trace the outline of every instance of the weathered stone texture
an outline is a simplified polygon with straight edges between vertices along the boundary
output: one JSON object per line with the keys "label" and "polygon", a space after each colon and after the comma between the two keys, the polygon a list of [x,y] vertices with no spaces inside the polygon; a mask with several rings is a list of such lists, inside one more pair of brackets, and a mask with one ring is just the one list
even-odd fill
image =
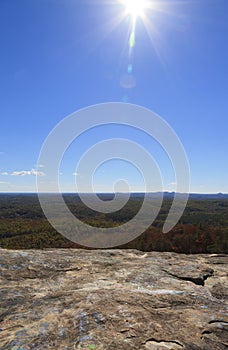
{"label": "weathered stone texture", "polygon": [[154,252],[144,254],[135,250],[96,250],[96,251],[64,249],[16,251],[0,249],[0,350],[58,349],[153,350],[225,350],[228,346],[227,273],[227,255],[184,255]]}

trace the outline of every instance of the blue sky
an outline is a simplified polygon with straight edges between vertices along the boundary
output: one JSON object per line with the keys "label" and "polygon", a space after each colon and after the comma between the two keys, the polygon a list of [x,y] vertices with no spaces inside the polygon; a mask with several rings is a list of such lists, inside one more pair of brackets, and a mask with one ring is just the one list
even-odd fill
{"label": "blue sky", "polygon": [[[174,1],[155,1],[154,10],[144,12],[150,27],[148,32],[142,19],[138,19],[136,29],[136,43],[131,61],[129,61],[129,30],[131,26],[131,16],[123,16],[124,8],[117,0],[80,0],[0,0],[0,45],[1,49],[0,62],[0,114],[1,118],[0,139],[0,191],[16,192],[35,191],[36,175],[45,174],[45,169],[36,165],[41,146],[48,134],[63,118],[81,108],[104,102],[127,102],[140,105],[150,109],[166,120],[177,133],[185,148],[189,160],[191,172],[191,192],[221,192],[228,193],[228,163],[227,159],[228,141],[227,133],[228,121],[228,23],[227,19],[228,2],[224,0]],[[77,162],[82,152],[96,142],[108,137],[130,137],[148,149],[157,161],[164,177],[164,189],[171,191],[175,188],[175,178],[166,155],[158,145],[141,134],[123,127],[98,129],[85,135],[73,143],[71,148],[67,151],[62,163],[60,180],[63,191],[74,191],[75,171]],[[95,175],[96,190],[109,191],[115,178],[127,178],[132,184],[132,190],[142,190],[142,182],[136,169],[121,161],[116,160],[103,165]],[[133,63],[134,87],[123,84],[129,63]]]}

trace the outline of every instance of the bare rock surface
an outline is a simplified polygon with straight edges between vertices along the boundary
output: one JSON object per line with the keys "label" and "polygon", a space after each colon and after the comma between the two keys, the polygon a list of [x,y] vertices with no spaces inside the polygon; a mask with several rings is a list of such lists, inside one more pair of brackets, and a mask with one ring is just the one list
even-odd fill
{"label": "bare rock surface", "polygon": [[99,349],[172,350],[225,350],[228,346],[228,337],[227,330],[228,324],[227,291],[228,287],[227,270],[227,255],[183,255],[172,253],[151,252],[146,254],[135,250],[100,250],[92,251],[84,250],[62,249],[16,251],[0,249],[0,350],[57,349]]}

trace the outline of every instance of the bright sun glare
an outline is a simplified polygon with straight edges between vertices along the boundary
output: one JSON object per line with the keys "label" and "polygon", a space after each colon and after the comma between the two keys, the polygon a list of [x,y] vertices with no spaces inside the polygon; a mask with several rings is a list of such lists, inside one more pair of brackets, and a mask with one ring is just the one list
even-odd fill
{"label": "bright sun glare", "polygon": [[147,1],[145,0],[124,0],[122,1],[126,8],[126,12],[131,15],[133,19],[137,19],[137,17],[142,17],[147,6]]}

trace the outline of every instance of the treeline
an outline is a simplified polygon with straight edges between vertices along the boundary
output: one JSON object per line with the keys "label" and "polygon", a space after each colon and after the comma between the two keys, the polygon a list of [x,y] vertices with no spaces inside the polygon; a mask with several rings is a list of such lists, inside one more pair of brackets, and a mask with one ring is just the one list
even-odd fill
{"label": "treeline", "polygon": [[228,228],[215,227],[211,226],[206,226],[187,224],[176,225],[176,227],[168,233],[163,233],[152,227],[135,240],[121,247],[124,248],[135,248],[144,251],[169,251],[179,253],[193,254],[200,253],[228,253]]}
{"label": "treeline", "polygon": [[[120,247],[127,249],[132,248],[144,251],[173,251],[179,253],[228,253],[228,199],[191,199],[188,204],[181,219],[174,229],[166,234],[162,233],[162,228],[172,202],[170,198],[163,200],[163,205],[157,218],[148,230],[136,239]],[[52,247],[55,248],[77,248],[81,246],[68,240],[54,230],[44,216],[39,204],[37,196],[32,194],[22,195],[0,195],[0,247],[11,249],[40,249]],[[71,211],[75,215],[81,220],[93,226],[100,227],[109,227],[118,226],[130,220],[138,211],[142,204],[143,198],[139,197],[131,198],[124,208],[112,214],[107,214],[98,213],[88,208],[83,204],[78,196],[66,195],[65,200]],[[104,200],[108,200],[112,198],[105,197]]]}

